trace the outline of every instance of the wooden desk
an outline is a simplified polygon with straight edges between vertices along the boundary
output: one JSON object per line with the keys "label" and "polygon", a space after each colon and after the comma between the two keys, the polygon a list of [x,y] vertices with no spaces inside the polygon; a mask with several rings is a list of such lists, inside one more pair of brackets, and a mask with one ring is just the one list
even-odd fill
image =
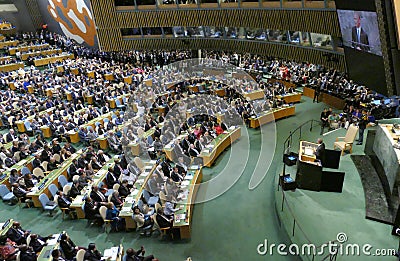
{"label": "wooden desk", "polygon": [[2,49],[6,47],[13,46],[17,46],[19,42],[16,40],[14,41],[10,41],[0,42],[0,48]]}
{"label": "wooden desk", "polygon": [[72,54],[63,54],[55,56],[43,58],[34,60],[34,64],[36,67],[40,66],[44,66],[49,64],[50,63],[60,62],[65,60],[68,59],[73,59],[74,57],[74,55]]}
{"label": "wooden desk", "polygon": [[11,55],[15,55],[17,51],[24,52],[28,52],[30,50],[40,50],[49,48],[51,46],[48,44],[42,44],[38,45],[34,45],[24,46],[20,46],[9,48],[9,54]]}
{"label": "wooden desk", "polygon": [[242,92],[242,94],[246,99],[251,101],[254,100],[260,99],[264,99],[264,91],[262,90],[255,90],[257,91],[247,92]]}
{"label": "wooden desk", "polygon": [[202,180],[202,168],[199,166],[191,166],[188,170],[187,174],[184,180],[181,184],[181,187],[184,182],[190,182],[187,186],[180,188],[183,189],[187,189],[189,193],[186,199],[183,199],[177,203],[176,207],[180,207],[183,209],[176,211],[174,217],[173,228],[179,230],[180,238],[183,239],[191,239],[191,229],[193,212],[194,204],[199,186],[198,185]]}
{"label": "wooden desk", "polygon": [[0,56],[0,61],[4,61],[9,60],[13,57],[9,56],[2,56],[1,58]]}
{"label": "wooden desk", "polygon": [[108,147],[108,143],[107,138],[102,135],[104,137],[99,138],[101,137],[97,138],[97,140],[99,143],[100,148],[103,150],[107,149]]}
{"label": "wooden desk", "polygon": [[[203,158],[203,166],[211,167],[213,163],[224,150],[228,147],[236,140],[240,138],[241,134],[241,127],[237,127],[233,130],[227,130],[230,132],[221,134],[216,138],[208,145],[202,151],[199,155],[199,157]],[[208,149],[207,147],[211,145],[212,146],[214,146],[212,148]]]}
{"label": "wooden desk", "polygon": [[64,67],[60,65],[61,66],[57,66],[57,73],[61,73],[64,72]]}
{"label": "wooden desk", "polygon": [[114,109],[115,107],[116,109],[116,104],[115,99],[110,99],[108,100],[110,108]]}
{"label": "wooden desk", "polygon": [[20,62],[22,63],[16,63],[4,65],[0,66],[0,71],[3,72],[15,71],[21,68],[24,68],[24,63]]}
{"label": "wooden desk", "polygon": [[52,135],[50,127],[46,126],[41,126],[40,128],[43,133],[44,137],[46,138],[50,138]]}
{"label": "wooden desk", "polygon": [[71,68],[70,71],[75,75],[79,75],[79,69],[75,67],[73,68]]}
{"label": "wooden desk", "polygon": [[[98,122],[103,123],[103,121],[106,117],[107,118],[111,120],[113,112],[108,112],[108,113],[101,115],[101,116],[94,119],[83,125],[79,126],[79,128],[83,127],[88,128],[86,127],[90,126],[93,128],[95,128],[95,123]],[[80,140],[79,135],[77,131],[72,130],[67,133],[69,134],[71,141],[71,143],[78,143]]]}
{"label": "wooden desk", "polygon": [[89,71],[88,70],[87,75],[89,78],[93,78],[94,80],[95,76],[95,72],[93,71]]}
{"label": "wooden desk", "polygon": [[268,111],[263,113],[259,116],[258,117],[254,117],[254,116],[249,119],[250,121],[250,128],[256,128],[260,127],[260,126],[279,119],[294,115],[295,113],[295,108],[294,106],[290,106],[288,107],[284,107]]}
{"label": "wooden desk", "polygon": [[31,52],[21,54],[21,58],[22,60],[26,60],[30,57],[34,57],[42,55],[44,56],[49,55],[58,54],[62,52],[62,50],[60,49],[53,49],[49,50],[46,50]]}
{"label": "wooden desk", "polygon": [[[319,101],[320,101],[327,104],[328,105],[338,109],[343,109],[345,105],[345,100],[341,98],[335,96],[325,92],[321,92],[319,96]],[[315,90],[310,87],[304,87],[303,90],[303,95],[309,97],[313,99],[314,98]]]}
{"label": "wooden desk", "polygon": [[131,84],[132,82],[132,76],[128,76],[124,77],[124,83]]}
{"label": "wooden desk", "polygon": [[59,244],[59,240],[61,235],[61,233],[57,233],[59,234],[54,234],[52,235],[52,239],[49,239],[46,241],[47,245],[43,247],[39,254],[37,258],[37,261],[52,261],[53,259],[51,255],[51,254],[54,249],[58,249],[60,248]]}
{"label": "wooden desk", "polygon": [[[0,236],[2,236],[6,235],[8,231],[13,225],[14,221],[13,219],[10,219],[3,223],[0,223]],[[3,227],[4,225],[4,229]]]}
{"label": "wooden desk", "polygon": [[147,87],[151,87],[153,84],[153,80],[152,79],[148,79],[143,81],[144,83]]}
{"label": "wooden desk", "polygon": [[152,161],[145,163],[145,171],[139,175],[137,180],[134,185],[134,189],[129,196],[126,197],[124,203],[120,212],[119,217],[124,218],[125,220],[127,230],[136,228],[136,222],[133,220],[132,215],[133,213],[132,206],[135,206],[140,199],[142,195],[142,193],[146,186],[148,181],[152,175],[157,166],[156,161]]}
{"label": "wooden desk", "polygon": [[70,92],[66,92],[67,99],[68,101],[72,101],[73,100],[72,93]]}
{"label": "wooden desk", "polygon": [[214,89],[215,94],[219,96],[220,97],[224,97],[226,93],[225,89],[223,88],[219,89]]}
{"label": "wooden desk", "polygon": [[26,130],[24,124],[24,122],[20,120],[21,121],[18,121],[16,122],[18,130],[20,133],[24,133]]}
{"label": "wooden desk", "polygon": [[31,192],[29,192],[26,196],[31,198],[33,203],[35,207],[41,208],[42,207],[40,201],[39,202],[39,197],[42,193],[46,194],[49,198],[51,197],[51,193],[49,192],[48,188],[50,184],[55,184],[58,188],[58,177],[61,175],[65,175],[63,176],[67,177],[67,171],[71,164],[73,159],[78,159],[81,155],[83,153],[82,149],[71,155],[72,156],[62,163],[60,167],[54,170],[42,179],[42,181],[35,185]]}
{"label": "wooden desk", "polygon": [[301,93],[289,93],[291,94],[281,95],[275,96],[279,99],[283,99],[287,104],[292,103],[296,103],[301,101]]}
{"label": "wooden desk", "polygon": [[91,188],[94,186],[98,186],[105,178],[108,172],[108,168],[113,167],[114,167],[114,158],[111,158],[108,162],[104,164],[102,168],[93,176],[93,182],[85,187],[81,190],[81,194],[76,197],[72,202],[70,206],[70,208],[72,208],[76,210],[77,215],[78,219],[83,219],[85,218],[85,214],[83,209],[85,196],[89,196],[91,192]]}
{"label": "wooden desk", "polygon": [[110,81],[114,80],[114,78],[113,74],[106,74],[104,75],[105,79],[105,80]]}
{"label": "wooden desk", "polygon": [[86,96],[87,103],[91,105],[93,104],[93,97],[95,96],[91,95],[87,95],[89,96]]}
{"label": "wooden desk", "polygon": [[0,175],[4,175],[2,179],[0,179],[0,185],[2,184],[6,185],[11,191],[11,184],[9,183],[9,179],[10,173],[12,169],[16,169],[18,173],[20,173],[23,167],[27,167],[31,171],[33,170],[32,163],[34,159],[34,156],[30,156],[25,159],[21,160],[15,164],[9,169],[11,170],[5,171],[6,172],[0,174]]}
{"label": "wooden desk", "polygon": [[296,88],[296,84],[291,82],[280,79],[273,78],[269,78],[268,81],[268,83],[281,83],[283,85],[287,88]]}
{"label": "wooden desk", "polygon": [[78,143],[80,140],[78,132],[74,131],[72,131],[72,130],[68,132],[70,139],[71,143]]}
{"label": "wooden desk", "polygon": [[313,99],[315,94],[315,90],[313,88],[309,87],[304,87],[303,90],[303,95],[305,96]]}

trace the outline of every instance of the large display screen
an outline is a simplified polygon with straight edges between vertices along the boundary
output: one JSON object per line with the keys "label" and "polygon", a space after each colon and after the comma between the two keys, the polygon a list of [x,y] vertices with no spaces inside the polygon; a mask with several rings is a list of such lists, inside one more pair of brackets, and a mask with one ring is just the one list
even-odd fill
{"label": "large display screen", "polygon": [[400,1],[397,0],[393,0],[394,13],[394,17],[396,22],[395,21],[397,31],[398,39],[398,47],[400,50]]}
{"label": "large display screen", "polygon": [[376,12],[347,10],[337,10],[344,45],[355,49],[359,51],[367,52],[378,55],[382,55],[381,45],[377,20],[377,16]]}

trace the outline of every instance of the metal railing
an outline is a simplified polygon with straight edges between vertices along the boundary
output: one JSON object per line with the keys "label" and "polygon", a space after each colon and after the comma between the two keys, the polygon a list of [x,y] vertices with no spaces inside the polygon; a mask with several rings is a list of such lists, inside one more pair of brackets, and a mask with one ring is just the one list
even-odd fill
{"label": "metal railing", "polygon": [[[291,227],[287,227],[288,235],[294,244],[293,239],[297,239],[296,243],[300,242],[304,245],[313,246],[312,251],[308,253],[300,253],[300,257],[304,260],[328,260],[332,261],[337,259],[337,252],[331,251],[328,253],[322,253],[327,244],[332,243],[337,243],[336,239],[317,246],[312,242],[303,228],[300,224],[299,220],[296,216],[287,199],[286,192],[280,188],[279,176],[278,178],[278,191],[281,191],[282,198],[277,195],[275,199],[276,210],[280,220],[280,225],[283,223],[282,219],[286,219],[288,223],[292,222]],[[320,125],[320,121],[314,120],[310,120],[305,122],[290,132],[290,133],[284,142],[282,160],[285,153],[289,153],[294,148],[293,144],[299,144],[299,141],[305,138],[307,139],[307,134],[310,134],[316,126],[319,132]],[[286,164],[283,162],[283,173],[286,174]],[[280,204],[280,210],[278,207]],[[277,201],[281,200],[281,202]]]}

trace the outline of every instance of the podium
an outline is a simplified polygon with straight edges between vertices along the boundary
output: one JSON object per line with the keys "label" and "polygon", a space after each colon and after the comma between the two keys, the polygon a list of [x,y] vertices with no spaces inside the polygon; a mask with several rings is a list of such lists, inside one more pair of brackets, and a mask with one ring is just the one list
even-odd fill
{"label": "podium", "polygon": [[339,151],[325,149],[325,158],[330,160],[324,160],[324,165],[318,160],[314,154],[318,146],[318,144],[305,141],[301,141],[300,144],[299,156],[297,164],[296,181],[297,188],[315,191],[342,192],[345,173],[344,172],[330,171],[323,170],[323,167],[338,169],[341,152]]}

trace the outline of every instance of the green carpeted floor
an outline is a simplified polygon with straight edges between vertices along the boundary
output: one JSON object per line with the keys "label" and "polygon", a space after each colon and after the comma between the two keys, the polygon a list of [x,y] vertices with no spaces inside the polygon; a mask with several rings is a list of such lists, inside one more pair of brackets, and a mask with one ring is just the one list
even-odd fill
{"label": "green carpeted floor", "polygon": [[[162,261],[181,261],[190,255],[194,261],[217,260],[221,261],[236,260],[296,260],[296,257],[281,256],[276,254],[272,257],[260,256],[257,252],[257,246],[266,239],[271,243],[277,244],[290,242],[283,225],[292,220],[278,220],[275,208],[276,174],[281,171],[282,142],[288,136],[290,131],[308,119],[318,119],[324,104],[313,104],[310,99],[303,97],[302,103],[296,105],[296,116],[281,120],[276,123],[277,131],[277,149],[273,149],[272,143],[265,142],[266,149],[274,159],[270,168],[263,170],[268,173],[259,186],[253,190],[249,190],[249,182],[255,166],[261,144],[261,134],[265,140],[276,139],[269,132],[265,133],[258,130],[249,130],[250,138],[250,156],[244,172],[236,183],[228,191],[211,201],[195,205],[192,221],[192,240],[179,242],[162,241],[156,236],[146,238],[140,237],[137,232],[105,234],[100,228],[93,227],[87,228],[85,220],[66,220],[62,221],[60,213],[51,218],[37,209],[22,209],[0,203],[0,220],[12,218],[20,221],[25,228],[30,228],[33,232],[45,235],[65,230],[78,245],[86,246],[89,242],[96,242],[100,250],[122,243],[125,248],[145,246],[147,253],[152,253]],[[371,237],[382,239],[382,244],[387,242],[383,237],[390,237],[390,227],[363,219],[364,208],[362,203],[364,199],[361,185],[357,171],[350,165],[349,156],[345,156],[345,162],[340,168],[349,168],[345,181],[345,190],[344,194],[328,193],[315,194],[299,190],[291,194],[293,207],[299,212],[298,216],[302,226],[306,228],[310,238],[318,243],[325,240],[328,234],[329,239],[344,228],[352,235],[350,239],[364,241]],[[230,157],[238,157],[236,162],[241,162],[241,156],[232,154],[229,150],[222,154],[213,168],[204,169],[204,180],[208,180],[218,175]],[[315,130],[311,133],[304,134],[304,139],[313,141],[319,137],[319,130]],[[330,207],[335,215],[326,219],[326,215],[331,215],[330,210],[319,213],[320,208],[319,204]],[[342,208],[340,203],[336,208],[336,200],[343,204],[344,196],[349,199],[346,203],[347,208]],[[331,135],[338,136],[330,133],[326,138],[328,147],[332,146]],[[240,143],[235,143],[230,149],[239,150]],[[301,202],[312,202],[317,199],[315,204],[306,204]]]}

